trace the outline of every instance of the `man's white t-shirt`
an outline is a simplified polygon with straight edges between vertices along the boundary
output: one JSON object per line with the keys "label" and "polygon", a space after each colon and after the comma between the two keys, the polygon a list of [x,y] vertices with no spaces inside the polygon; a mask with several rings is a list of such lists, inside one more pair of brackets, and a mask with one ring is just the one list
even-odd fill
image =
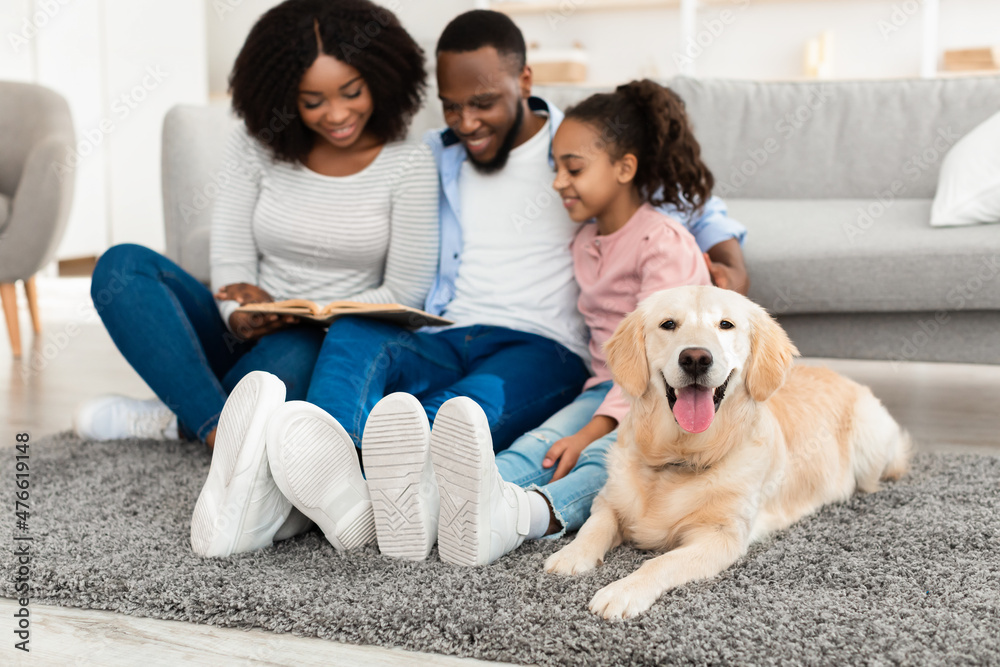
{"label": "man's white t-shirt", "polygon": [[443,314],[459,326],[494,325],[537,334],[557,341],[587,361],[589,333],[577,306],[579,289],[574,277],[570,243],[579,226],[571,220],[552,184],[554,177],[549,161],[550,139],[549,120],[525,143],[512,150],[504,169],[492,174],[479,173],[468,159],[462,164],[459,186],[463,254],[456,282],[455,296]]}

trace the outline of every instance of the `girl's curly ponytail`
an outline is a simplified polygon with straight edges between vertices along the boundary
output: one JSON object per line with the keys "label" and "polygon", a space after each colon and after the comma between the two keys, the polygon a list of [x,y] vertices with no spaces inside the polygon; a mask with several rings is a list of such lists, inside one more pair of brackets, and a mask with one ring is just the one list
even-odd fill
{"label": "girl's curly ponytail", "polygon": [[614,92],[594,95],[568,110],[565,117],[590,123],[603,133],[612,157],[619,159],[629,152],[636,156],[638,164],[634,182],[644,200],[656,206],[668,203],[681,210],[692,211],[700,209],[711,196],[715,178],[701,159],[699,145],[692,132],[683,101],[673,91],[646,78],[621,85]]}

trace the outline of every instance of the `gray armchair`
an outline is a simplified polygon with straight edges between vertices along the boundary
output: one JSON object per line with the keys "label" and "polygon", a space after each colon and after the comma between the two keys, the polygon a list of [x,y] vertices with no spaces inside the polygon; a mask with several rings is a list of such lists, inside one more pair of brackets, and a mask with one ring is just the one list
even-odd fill
{"label": "gray armchair", "polygon": [[21,351],[15,284],[18,280],[24,281],[35,333],[40,332],[40,320],[34,286],[34,274],[52,259],[63,234],[70,211],[75,179],[73,168],[67,161],[75,141],[71,114],[66,100],[56,92],[38,85],[0,81],[0,292],[14,356],[19,358]]}

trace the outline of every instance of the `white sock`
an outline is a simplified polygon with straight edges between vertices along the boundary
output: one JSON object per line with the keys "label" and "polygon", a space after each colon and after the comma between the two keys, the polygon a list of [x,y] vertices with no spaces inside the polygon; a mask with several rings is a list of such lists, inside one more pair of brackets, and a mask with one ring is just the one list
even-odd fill
{"label": "white sock", "polygon": [[551,513],[548,502],[542,494],[531,489],[527,494],[529,504],[530,526],[525,539],[539,539],[547,534],[551,518]]}
{"label": "white sock", "polygon": [[179,430],[178,421],[175,415],[164,431],[164,434],[167,439],[179,439]]}
{"label": "white sock", "polygon": [[273,539],[274,542],[285,540],[298,535],[310,529],[313,525],[312,521],[297,509],[293,507],[288,517],[278,530]]}

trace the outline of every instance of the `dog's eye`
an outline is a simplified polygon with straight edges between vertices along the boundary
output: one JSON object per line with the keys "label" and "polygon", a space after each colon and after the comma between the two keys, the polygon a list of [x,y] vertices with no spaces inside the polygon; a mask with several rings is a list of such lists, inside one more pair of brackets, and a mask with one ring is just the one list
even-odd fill
{"label": "dog's eye", "polygon": [[721,329],[728,330],[728,329],[732,329],[736,326],[730,321],[726,320],[722,320],[719,325]]}
{"label": "dog's eye", "polygon": [[677,327],[675,321],[671,319],[665,321],[660,324],[660,328],[666,330],[673,330]]}

